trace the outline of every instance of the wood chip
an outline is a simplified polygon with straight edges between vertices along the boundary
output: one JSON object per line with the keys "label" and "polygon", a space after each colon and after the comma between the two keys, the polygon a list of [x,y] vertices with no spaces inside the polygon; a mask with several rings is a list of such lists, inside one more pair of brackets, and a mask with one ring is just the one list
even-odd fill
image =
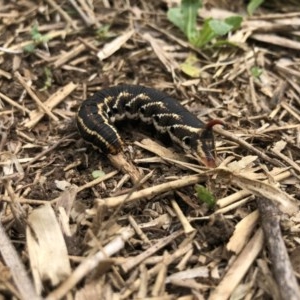
{"label": "wood chip", "polygon": [[[26,230],[27,240],[27,244],[31,268],[32,268],[36,290],[41,294],[43,287],[43,282],[50,280],[52,286],[55,286],[64,280],[71,272],[71,268],[65,241],[54,212],[49,204],[40,207],[36,209],[29,215],[28,222],[29,225]],[[50,260],[52,264],[48,264]]]}
{"label": "wood chip", "polygon": [[100,50],[97,54],[98,58],[101,60],[107,59],[109,57],[117,51],[131,38],[135,31],[134,30],[130,30],[130,31],[124,33],[105,45],[102,50]]}

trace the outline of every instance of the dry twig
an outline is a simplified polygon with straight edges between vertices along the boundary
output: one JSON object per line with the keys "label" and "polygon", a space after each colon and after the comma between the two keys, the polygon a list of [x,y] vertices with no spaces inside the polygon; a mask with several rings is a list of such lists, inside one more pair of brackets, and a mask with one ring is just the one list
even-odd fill
{"label": "dry twig", "polygon": [[270,255],[270,259],[275,278],[279,288],[281,299],[286,300],[295,300],[300,299],[300,290],[285,245],[280,228],[280,224],[279,221],[280,217],[280,213],[274,204],[269,200],[265,198],[258,198],[256,202],[260,213],[260,219],[263,230]]}

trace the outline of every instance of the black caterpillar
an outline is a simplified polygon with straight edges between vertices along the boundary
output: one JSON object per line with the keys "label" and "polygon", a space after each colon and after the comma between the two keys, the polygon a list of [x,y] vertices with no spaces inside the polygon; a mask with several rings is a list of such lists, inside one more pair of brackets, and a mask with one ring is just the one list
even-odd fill
{"label": "black caterpillar", "polygon": [[163,134],[168,134],[172,140],[188,152],[198,155],[206,165],[211,167],[215,166],[215,148],[214,137],[212,127],[217,124],[223,124],[218,120],[213,120],[206,124],[203,123],[175,100],[166,94],[157,90],[137,85],[121,85],[98,91],[82,103],[78,111],[77,118],[77,127],[82,137],[88,142],[99,148],[105,153],[116,154],[122,150],[123,143],[116,128],[112,124],[117,121],[121,121],[125,119],[138,119],[145,123],[154,125],[157,131]]}

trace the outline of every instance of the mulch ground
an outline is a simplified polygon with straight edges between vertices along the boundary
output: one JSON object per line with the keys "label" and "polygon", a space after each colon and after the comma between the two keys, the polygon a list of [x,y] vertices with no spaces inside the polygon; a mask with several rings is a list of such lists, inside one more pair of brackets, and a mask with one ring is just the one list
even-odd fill
{"label": "mulch ground", "polygon": [[[233,44],[199,49],[192,47],[181,32],[171,24],[166,15],[168,8],[175,5],[177,1],[58,1],[52,0],[38,1],[21,0],[17,1],[0,1],[0,216],[0,289],[1,299],[213,299],[299,299],[300,259],[300,215],[299,211],[300,141],[300,11],[297,3],[290,2],[262,8],[252,17],[246,17],[242,1],[236,3],[236,12],[245,16],[240,29],[225,38]],[[167,145],[161,140],[132,124],[122,124],[120,132],[126,146],[119,156],[106,156],[84,142],[77,131],[75,120],[76,112],[82,101],[97,90],[123,83],[145,85],[165,92],[177,99],[204,122],[214,119],[222,120],[226,126],[215,125],[218,168],[207,169],[175,146]],[[199,26],[207,17],[222,18],[231,13],[217,1],[207,3],[199,12]],[[209,196],[198,195],[195,188],[199,184]],[[213,196],[217,202],[212,207],[204,200]],[[130,164],[124,172],[125,161]]]}

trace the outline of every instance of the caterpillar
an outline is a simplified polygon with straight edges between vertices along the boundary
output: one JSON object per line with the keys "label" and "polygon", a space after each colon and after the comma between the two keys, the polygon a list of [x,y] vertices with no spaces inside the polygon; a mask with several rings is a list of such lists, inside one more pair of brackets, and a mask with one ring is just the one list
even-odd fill
{"label": "caterpillar", "polygon": [[175,100],[166,94],[155,89],[137,85],[120,85],[98,91],[92,96],[88,98],[80,105],[76,118],[78,131],[85,140],[101,150],[104,153],[116,154],[122,150],[123,146],[123,142],[118,131],[114,125],[115,122],[126,120],[140,120],[144,123],[153,125],[159,133],[168,135],[174,143],[180,145],[186,152],[195,154],[200,157],[204,164],[209,167],[215,167],[215,147],[214,136],[212,128],[217,124],[224,124],[219,120],[213,120],[205,124]]}

